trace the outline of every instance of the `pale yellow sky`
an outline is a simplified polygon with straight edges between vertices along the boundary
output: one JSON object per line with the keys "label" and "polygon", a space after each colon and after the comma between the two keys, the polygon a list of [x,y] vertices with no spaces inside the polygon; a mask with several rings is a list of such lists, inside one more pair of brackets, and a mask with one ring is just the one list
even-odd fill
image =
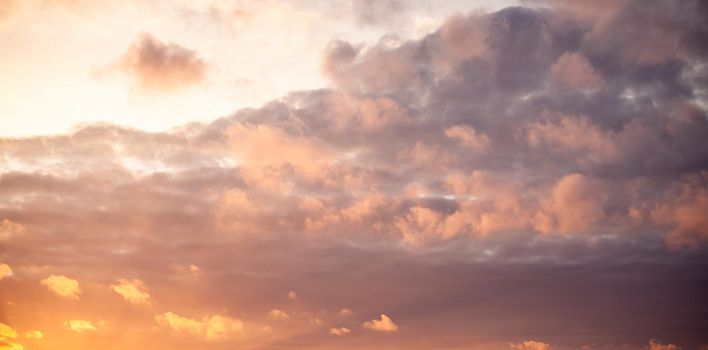
{"label": "pale yellow sky", "polygon": [[[357,3],[349,0],[312,2],[308,1],[122,1],[118,2],[13,0],[3,2],[0,20],[0,99],[0,136],[23,136],[67,132],[80,123],[103,121],[154,131],[167,129],[192,121],[211,120],[245,107],[256,107],[289,91],[327,87],[327,82],[320,72],[321,53],[331,39],[342,39],[361,44],[372,44],[387,34],[403,39],[417,37],[434,29],[450,14],[478,9],[492,10],[510,5],[512,1],[407,2],[394,18],[376,18],[377,14],[358,13]],[[204,79],[188,88],[171,91],[142,91],[125,75],[110,69],[141,33],[147,33],[166,44],[173,43],[193,51],[208,65]]]}

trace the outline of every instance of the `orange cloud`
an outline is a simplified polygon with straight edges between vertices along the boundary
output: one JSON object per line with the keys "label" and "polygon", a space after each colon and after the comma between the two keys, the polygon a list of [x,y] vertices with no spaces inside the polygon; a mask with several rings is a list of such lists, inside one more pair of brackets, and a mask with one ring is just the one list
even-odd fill
{"label": "orange cloud", "polygon": [[607,196],[602,185],[599,181],[588,178],[581,174],[576,173],[562,176],[553,188],[551,195],[542,211],[538,213],[535,222],[535,226],[538,231],[545,233],[553,232],[568,233],[584,232],[605,216],[604,206]]}
{"label": "orange cloud", "polygon": [[206,76],[207,64],[198,55],[195,51],[189,49],[173,43],[165,43],[144,32],[133,42],[117,65],[120,69],[134,79],[138,86],[149,91],[172,91],[195,85],[203,80]]}
{"label": "orange cloud", "polygon": [[681,348],[676,345],[670,344],[662,344],[656,340],[652,338],[646,348],[648,350],[681,350],[679,349]]}
{"label": "orange cloud", "polygon": [[151,304],[151,298],[144,284],[141,280],[137,279],[129,280],[123,279],[119,279],[116,284],[110,286],[112,290],[123,297],[127,301],[133,304]]}
{"label": "orange cloud", "polygon": [[489,146],[490,142],[489,138],[486,134],[477,132],[472,126],[457,125],[445,130],[445,135],[449,138],[455,139],[464,146],[478,152],[486,151]]}
{"label": "orange cloud", "polygon": [[398,327],[386,314],[381,314],[380,319],[376,319],[362,323],[362,328],[380,332],[385,332],[390,333],[398,331]]}
{"label": "orange cloud", "polygon": [[288,320],[290,319],[290,315],[283,311],[278,309],[274,309],[270,311],[269,310],[268,317],[274,320]]}
{"label": "orange cloud", "polygon": [[4,263],[0,263],[0,280],[4,279],[4,278],[13,276],[13,272],[10,266]]}
{"label": "orange cloud", "polygon": [[75,280],[62,275],[50,275],[50,276],[42,280],[41,279],[41,283],[46,286],[49,290],[62,297],[75,299],[79,299],[79,294],[82,292],[79,286],[79,282]]}
{"label": "orange cloud", "polygon": [[541,342],[530,340],[519,343],[513,344],[509,344],[511,348],[511,349],[518,350],[549,350],[552,348],[549,344]]}
{"label": "orange cloud", "polygon": [[179,334],[186,334],[201,337],[208,341],[215,341],[227,338],[234,334],[242,332],[243,328],[243,324],[240,320],[218,315],[214,315],[206,317],[200,321],[177,315],[171,312],[168,312],[155,316],[155,321],[161,326],[166,327]]}
{"label": "orange cloud", "polygon": [[592,90],[600,88],[604,82],[601,76],[595,72],[589,60],[581,54],[576,52],[567,52],[561,56],[555,64],[551,68],[551,73],[554,79],[561,84],[565,88],[584,90]]}
{"label": "orange cloud", "polygon": [[79,333],[94,332],[98,331],[98,328],[90,321],[79,319],[73,319],[65,322],[64,325],[67,328],[75,332]]}
{"label": "orange cloud", "polygon": [[15,329],[3,323],[0,323],[0,349],[5,350],[22,350],[25,348],[20,344],[13,341],[19,336]]}
{"label": "orange cloud", "polygon": [[24,337],[28,338],[29,339],[41,339],[44,337],[44,333],[38,330],[32,330],[24,333]]}
{"label": "orange cloud", "polygon": [[345,327],[341,327],[339,328],[332,328],[329,330],[329,334],[332,335],[338,336],[342,336],[346,335],[351,334],[351,329]]}
{"label": "orange cloud", "polygon": [[26,232],[26,228],[22,225],[18,223],[12,221],[8,219],[3,219],[0,223],[0,241],[5,241],[22,234]]}

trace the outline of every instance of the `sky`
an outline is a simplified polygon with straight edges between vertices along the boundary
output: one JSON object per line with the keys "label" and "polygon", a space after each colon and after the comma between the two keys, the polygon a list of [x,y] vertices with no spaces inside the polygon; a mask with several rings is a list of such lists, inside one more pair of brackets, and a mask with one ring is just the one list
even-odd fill
{"label": "sky", "polygon": [[708,350],[708,86],[708,3],[704,1],[543,1],[367,1],[181,1],[0,0],[0,350],[113,349],[223,350],[227,349]]}

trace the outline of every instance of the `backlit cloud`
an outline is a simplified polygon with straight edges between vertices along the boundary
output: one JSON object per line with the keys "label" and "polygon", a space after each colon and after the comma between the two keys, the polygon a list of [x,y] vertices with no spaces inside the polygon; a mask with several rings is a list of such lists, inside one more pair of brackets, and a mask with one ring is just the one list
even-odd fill
{"label": "backlit cloud", "polygon": [[79,299],[79,295],[82,291],[79,286],[79,282],[77,280],[61,275],[51,275],[40,282],[47,287],[50,291],[62,297],[75,299]]}
{"label": "backlit cloud", "polygon": [[145,286],[141,280],[137,279],[130,280],[124,279],[119,279],[116,284],[111,285],[111,289],[115,292],[123,297],[127,302],[134,304],[151,304],[151,298]]}
{"label": "backlit cloud", "polygon": [[143,33],[132,43],[125,54],[117,64],[117,67],[134,80],[139,87],[151,91],[170,91],[177,90],[200,83],[205,77],[208,65],[195,51],[189,49],[173,43],[165,43],[147,33]]}
{"label": "backlit cloud", "polygon": [[329,330],[329,334],[331,335],[338,336],[344,336],[350,334],[351,334],[351,329],[344,327],[340,327],[338,328],[332,328]]}
{"label": "backlit cloud", "polygon": [[18,334],[16,330],[9,326],[3,323],[0,323],[0,349],[7,350],[22,350],[24,349],[23,345],[15,342],[15,339],[18,338]]}
{"label": "backlit cloud", "polygon": [[214,315],[206,317],[200,321],[177,315],[171,312],[168,312],[155,316],[155,321],[161,326],[171,329],[174,333],[191,335],[203,338],[208,341],[214,341],[227,338],[236,333],[240,333],[243,329],[243,323],[239,320],[224,316],[218,315]]}
{"label": "backlit cloud", "polygon": [[96,325],[90,321],[86,320],[78,319],[74,319],[65,321],[64,326],[72,331],[79,333],[95,332],[99,330]]}
{"label": "backlit cloud", "polygon": [[12,221],[8,219],[2,219],[0,222],[0,241],[5,241],[22,234],[26,232],[26,228],[20,224]]}
{"label": "backlit cloud", "polygon": [[277,309],[274,309],[270,311],[269,310],[268,317],[274,320],[281,320],[281,321],[290,319],[290,315],[287,313],[281,310]]}
{"label": "backlit cloud", "polygon": [[6,264],[2,263],[0,263],[0,280],[4,279],[5,278],[13,276],[13,272],[10,266]]}
{"label": "backlit cloud", "polygon": [[394,332],[398,331],[398,327],[386,314],[381,314],[380,319],[376,319],[362,323],[362,328],[382,332]]}
{"label": "backlit cloud", "polygon": [[549,344],[542,342],[530,340],[526,341],[514,344],[509,344],[511,348],[511,349],[518,350],[551,350],[551,346]]}
{"label": "backlit cloud", "polygon": [[32,331],[27,331],[24,333],[24,337],[30,339],[42,339],[44,336],[43,332],[42,332],[38,330],[30,330]]}

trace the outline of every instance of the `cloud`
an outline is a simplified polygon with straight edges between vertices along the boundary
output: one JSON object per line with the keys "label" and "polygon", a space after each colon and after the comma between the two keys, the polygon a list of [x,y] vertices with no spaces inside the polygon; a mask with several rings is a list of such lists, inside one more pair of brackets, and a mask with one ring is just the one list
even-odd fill
{"label": "cloud", "polygon": [[[315,348],[334,340],[328,330],[357,326],[344,304],[358,315],[378,315],[380,310],[398,310],[407,323],[395,346],[417,349],[430,346],[409,334],[428,334],[431,342],[453,347],[508,348],[507,340],[530,334],[563,347],[618,342],[617,328],[628,341],[647,338],[665,328],[682,347],[706,343],[699,302],[706,291],[706,166],[708,159],[704,60],[700,38],[705,27],[698,2],[625,2],[607,5],[546,3],[541,7],[513,7],[491,13],[478,12],[450,17],[439,29],[410,40],[384,39],[372,45],[334,41],[326,50],[321,67],[332,82],[328,88],[292,92],[258,107],[243,109],[209,122],[191,123],[171,130],[148,132],[107,124],[83,125],[65,134],[0,139],[0,219],[9,239],[3,239],[3,260],[13,265],[17,278],[2,281],[3,300],[14,303],[2,309],[8,320],[21,320],[38,309],[49,317],[74,318],[50,295],[36,298],[37,280],[67,270],[83,285],[63,289],[68,298],[81,298],[76,311],[88,318],[99,310],[111,325],[96,335],[97,347],[106,339],[123,339],[116,347],[133,348],[144,336],[153,348],[186,348],[207,340],[226,340],[210,347]],[[153,39],[139,38],[130,51],[135,64],[142,49],[165,61],[173,54],[199,58]],[[139,316],[151,308],[125,308],[104,285],[106,280],[128,302],[144,303],[159,295],[160,312],[153,318]],[[372,330],[395,329],[395,323],[385,315],[362,326]],[[572,327],[580,321],[594,332],[578,340]],[[349,346],[378,347],[364,334]],[[160,77],[171,64],[156,65],[145,71]],[[183,16],[211,16],[208,5]],[[286,293],[294,288],[305,297],[290,303]],[[151,337],[152,327],[178,337]],[[239,320],[214,312],[237,309]],[[148,88],[168,90],[156,76]],[[629,299],[617,297],[629,290],[643,290]],[[138,69],[126,71],[141,87]],[[138,276],[140,280],[111,280],[117,276]],[[14,234],[20,224],[32,234]],[[121,330],[148,330],[119,336]]]}
{"label": "cloud", "polygon": [[552,77],[565,88],[587,90],[593,90],[601,87],[604,82],[602,78],[593,68],[588,59],[581,54],[568,52],[562,55],[554,65],[550,69]]}
{"label": "cloud", "polygon": [[449,138],[455,139],[459,142],[464,146],[476,151],[482,151],[486,150],[489,146],[490,141],[487,135],[478,133],[475,129],[469,126],[464,126],[459,125],[452,127],[445,130],[445,135]]}
{"label": "cloud", "polygon": [[549,350],[552,348],[549,344],[541,342],[530,340],[519,343],[513,344],[509,344],[510,348],[516,350]]}
{"label": "cloud", "polygon": [[557,231],[561,233],[572,233],[583,232],[599,221],[605,216],[604,205],[607,195],[604,190],[602,183],[596,180],[590,179],[584,175],[575,173],[566,175],[560,178],[553,188],[551,195],[546,204],[546,208],[539,213],[535,220],[535,225],[538,230],[545,233]]}
{"label": "cloud", "polygon": [[203,322],[180,316],[171,312],[167,312],[156,316],[155,317],[156,322],[160,325],[171,329],[177,333],[182,333],[194,335],[199,335],[203,334],[204,323]]}
{"label": "cloud", "polygon": [[343,308],[338,311],[338,315],[342,317],[347,317],[352,315],[353,313],[353,311],[347,308]]}
{"label": "cloud", "polygon": [[110,286],[112,290],[123,297],[127,302],[134,304],[151,304],[151,299],[150,295],[147,291],[147,289],[142,281],[138,279],[129,280],[123,279],[119,279],[117,284],[114,284]]}
{"label": "cloud", "polygon": [[290,291],[289,293],[288,291],[288,298],[292,300],[294,300],[298,298],[298,294],[294,291]]}
{"label": "cloud", "polygon": [[342,336],[346,335],[351,334],[351,329],[345,327],[342,327],[338,328],[330,328],[329,333],[331,335],[338,336]]}
{"label": "cloud", "polygon": [[24,337],[30,339],[41,339],[44,337],[44,333],[38,330],[30,330],[32,331],[27,331],[24,333]]}
{"label": "cloud", "polygon": [[6,241],[22,234],[26,233],[26,228],[22,225],[18,223],[12,221],[8,219],[3,219],[0,223],[0,241]]}
{"label": "cloud", "polygon": [[708,171],[703,171],[698,174],[688,175],[673,185],[663,198],[656,201],[650,213],[651,219],[659,224],[670,227],[670,231],[665,238],[667,245],[672,248],[691,247],[696,248],[703,242],[708,241],[708,219],[705,214],[708,209],[708,188],[706,184],[708,177]]}
{"label": "cloud", "polygon": [[18,333],[11,327],[3,323],[0,323],[0,340],[9,339],[14,339],[18,337]]}
{"label": "cloud", "polygon": [[283,311],[278,309],[274,309],[270,311],[269,310],[268,317],[274,320],[288,320],[290,319],[290,315]]}
{"label": "cloud", "polygon": [[79,333],[94,332],[98,331],[97,326],[90,321],[79,319],[73,319],[65,322],[63,326],[75,332]]}
{"label": "cloud", "polygon": [[0,263],[0,280],[4,279],[5,278],[13,276],[13,272],[10,266],[4,263]]}
{"label": "cloud", "polygon": [[650,339],[649,345],[645,348],[648,350],[680,350],[680,347],[677,346],[672,344],[663,344],[656,340],[652,339],[651,341]]}
{"label": "cloud", "polygon": [[362,323],[362,328],[380,332],[386,332],[390,333],[398,331],[398,327],[386,314],[381,314],[380,319],[376,319]]}
{"label": "cloud", "polygon": [[14,342],[14,339],[18,338],[18,333],[11,327],[3,323],[0,323],[0,349],[7,350],[22,350],[25,348],[20,344]]}
{"label": "cloud", "polygon": [[242,332],[243,328],[243,323],[239,320],[224,316],[218,315],[207,316],[200,321],[177,315],[171,312],[168,312],[155,316],[155,321],[161,326],[169,328],[174,332],[180,334],[184,334],[201,337],[208,341],[216,341],[230,337],[234,334]]}
{"label": "cloud", "polygon": [[169,92],[196,85],[202,81],[206,76],[208,65],[195,51],[173,43],[165,43],[144,32],[132,43],[126,52],[115,66],[134,80],[135,84],[146,91]]}
{"label": "cloud", "polygon": [[79,286],[79,282],[75,280],[62,275],[52,275],[42,280],[41,279],[41,284],[45,285],[49,290],[62,297],[75,299],[79,300],[79,295],[82,291]]}

